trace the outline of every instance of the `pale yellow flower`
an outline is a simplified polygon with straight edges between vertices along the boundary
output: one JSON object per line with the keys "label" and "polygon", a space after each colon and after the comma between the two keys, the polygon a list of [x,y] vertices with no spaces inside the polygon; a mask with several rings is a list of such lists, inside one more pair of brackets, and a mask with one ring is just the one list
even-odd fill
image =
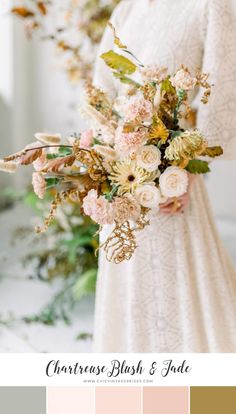
{"label": "pale yellow flower", "polygon": [[113,184],[118,186],[118,196],[126,193],[134,193],[135,189],[141,184],[146,183],[144,182],[149,182],[153,179],[153,175],[137,165],[135,161],[126,160],[128,161],[119,161],[112,165],[112,171],[109,177],[112,183]]}
{"label": "pale yellow flower", "polygon": [[199,131],[195,130],[196,131],[186,131],[179,136],[174,138],[170,143],[170,144],[166,149],[165,154],[165,158],[171,161],[173,160],[177,161],[193,159],[202,154],[202,153],[207,147],[207,142],[204,138]]}

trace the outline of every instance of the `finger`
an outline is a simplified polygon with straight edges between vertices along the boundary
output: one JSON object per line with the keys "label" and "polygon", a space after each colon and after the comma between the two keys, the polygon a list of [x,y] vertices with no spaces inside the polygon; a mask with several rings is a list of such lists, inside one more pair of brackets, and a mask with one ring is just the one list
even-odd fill
{"label": "finger", "polygon": [[173,205],[173,200],[172,199],[168,199],[166,202],[161,204],[161,206],[165,206],[164,207],[166,206]]}
{"label": "finger", "polygon": [[173,209],[165,209],[160,211],[162,212],[160,213],[165,214],[171,214],[172,210]]}

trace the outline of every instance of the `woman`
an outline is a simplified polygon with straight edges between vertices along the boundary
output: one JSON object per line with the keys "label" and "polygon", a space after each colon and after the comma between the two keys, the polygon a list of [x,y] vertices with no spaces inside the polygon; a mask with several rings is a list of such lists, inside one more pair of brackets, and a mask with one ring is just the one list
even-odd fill
{"label": "woman", "polygon": [[[97,290],[94,344],[94,350],[98,352],[236,352],[236,272],[218,236],[202,178],[198,176],[190,186],[187,194],[179,199],[177,215],[170,214],[173,210],[172,199],[168,201],[157,215],[153,215],[150,226],[138,234],[138,247],[131,260],[118,265],[109,263],[101,251]],[[204,72],[210,72],[212,81],[215,85],[209,105],[199,105],[197,126],[205,135],[211,145],[223,145],[225,152],[225,158],[232,157],[233,141],[236,136],[236,99],[234,91],[236,83],[236,35],[234,15],[229,0],[124,0],[118,5],[111,20],[120,38],[135,55],[145,64],[155,63],[167,67],[172,73],[182,64],[194,70],[200,66]],[[120,84],[113,76],[102,60],[98,58],[95,73],[95,83],[111,95],[119,93]],[[108,28],[104,35],[99,54],[113,48],[112,32]],[[198,107],[198,95],[193,100],[192,104]],[[102,239],[109,232],[108,228],[103,230]]]}

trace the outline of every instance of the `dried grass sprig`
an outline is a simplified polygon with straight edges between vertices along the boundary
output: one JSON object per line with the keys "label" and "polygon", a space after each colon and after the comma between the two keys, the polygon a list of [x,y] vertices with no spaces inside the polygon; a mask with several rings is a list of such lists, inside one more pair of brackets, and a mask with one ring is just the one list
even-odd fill
{"label": "dried grass sprig", "polygon": [[57,192],[53,201],[52,200],[50,211],[48,215],[44,220],[44,224],[42,227],[38,226],[35,229],[36,233],[42,233],[46,231],[54,219],[55,219],[58,207],[70,197],[77,196],[75,197],[79,198],[79,193],[78,189],[69,189],[69,190],[61,192],[62,193]]}

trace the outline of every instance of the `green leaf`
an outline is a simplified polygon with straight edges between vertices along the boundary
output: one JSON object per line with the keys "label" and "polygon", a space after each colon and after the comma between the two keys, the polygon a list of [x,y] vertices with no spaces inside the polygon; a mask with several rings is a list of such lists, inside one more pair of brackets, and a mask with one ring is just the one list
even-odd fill
{"label": "green leaf", "polygon": [[105,198],[109,201],[113,201],[112,200],[114,196],[118,190],[119,186],[113,185],[112,190],[108,193],[105,194]]}
{"label": "green leaf", "polygon": [[180,130],[178,131],[171,131],[171,138],[173,139],[179,136],[184,132]]}
{"label": "green leaf", "polygon": [[187,94],[185,90],[181,89],[180,88],[177,92],[177,95],[180,101],[184,100],[186,98]]}
{"label": "green leaf", "polygon": [[88,340],[92,340],[93,336],[91,333],[83,332],[82,332],[78,334],[75,339],[79,341],[84,341],[90,339]]}
{"label": "green leaf", "polygon": [[190,161],[189,162],[185,169],[190,173],[193,174],[204,174],[210,172],[210,170],[208,162],[200,160],[195,159]]}
{"label": "green leaf", "polygon": [[72,149],[69,147],[61,147],[59,148],[57,153],[50,154],[49,152],[47,155],[47,159],[52,159],[61,158],[65,156],[71,155],[72,153]]}
{"label": "green leaf", "polygon": [[60,179],[56,178],[45,178],[46,184],[47,184],[47,188],[56,186],[60,181]]}
{"label": "green leaf", "polygon": [[60,155],[60,156],[64,156],[71,155],[72,153],[72,148],[68,147],[60,147],[58,151]]}
{"label": "green leaf", "polygon": [[140,87],[141,85],[139,83],[128,77],[119,72],[114,72],[113,75],[120,80],[121,83],[128,84],[132,85],[136,87]]}
{"label": "green leaf", "polygon": [[48,153],[46,156],[46,158],[50,160],[51,159],[55,159],[60,157],[60,155],[58,154],[52,154]]}
{"label": "green leaf", "polygon": [[127,46],[123,44],[123,43],[117,35],[116,32],[115,28],[110,21],[109,23],[108,21],[108,26],[112,29],[114,38],[114,44],[119,48],[123,49],[127,49]]}
{"label": "green leaf", "polygon": [[170,79],[166,79],[162,82],[161,87],[161,92],[166,91],[164,92],[176,94],[176,91],[172,84],[171,85]]}
{"label": "green leaf", "polygon": [[112,50],[101,55],[101,57],[110,68],[115,70],[119,72],[124,75],[127,74],[131,74],[135,72],[137,67],[133,62],[122,55],[118,54]]}
{"label": "green leaf", "polygon": [[97,269],[90,269],[81,276],[76,283],[73,288],[73,292],[74,298],[78,301],[82,299],[84,297],[95,293],[97,274]]}

